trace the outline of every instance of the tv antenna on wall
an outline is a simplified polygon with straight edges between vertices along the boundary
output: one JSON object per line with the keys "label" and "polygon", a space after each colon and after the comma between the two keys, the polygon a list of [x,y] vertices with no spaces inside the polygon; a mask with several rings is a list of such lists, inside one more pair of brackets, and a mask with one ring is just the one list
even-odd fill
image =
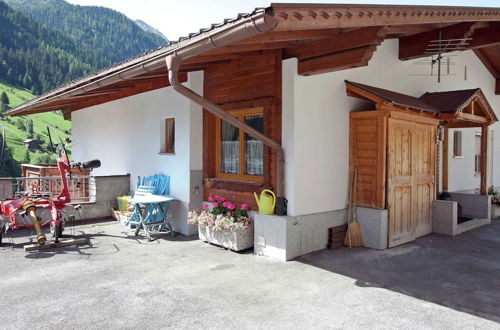
{"label": "tv antenna on wall", "polygon": [[[465,50],[465,46],[467,46],[472,38],[463,38],[443,39],[442,31],[439,31],[438,39],[431,40],[424,50],[424,52],[430,59],[414,62],[414,64],[431,64],[431,69],[430,76],[434,76],[434,66],[437,65],[437,73],[438,83],[440,83],[442,74],[443,75],[454,75],[450,73],[450,67],[455,64],[451,61],[451,57],[457,56],[452,54],[446,54],[448,53]],[[446,73],[443,74],[441,69],[443,60],[445,61],[446,67]],[[426,76],[430,74],[422,74]],[[421,73],[416,75],[422,75]]]}

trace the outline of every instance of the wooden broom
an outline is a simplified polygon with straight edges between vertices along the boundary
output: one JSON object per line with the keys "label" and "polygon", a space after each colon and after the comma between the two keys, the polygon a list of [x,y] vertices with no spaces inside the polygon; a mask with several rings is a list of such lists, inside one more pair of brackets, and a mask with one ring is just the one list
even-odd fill
{"label": "wooden broom", "polygon": [[357,167],[355,167],[352,176],[352,180],[350,186],[349,203],[348,228],[344,243],[347,247],[360,247],[364,245],[361,233],[360,226],[357,220],[356,202],[357,194],[356,188],[357,178]]}

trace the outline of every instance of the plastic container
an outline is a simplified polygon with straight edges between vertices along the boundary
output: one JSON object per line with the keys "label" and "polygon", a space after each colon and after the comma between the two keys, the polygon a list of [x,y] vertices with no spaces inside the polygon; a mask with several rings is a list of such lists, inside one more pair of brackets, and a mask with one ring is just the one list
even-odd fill
{"label": "plastic container", "polygon": [[127,211],[128,207],[128,198],[129,200],[130,196],[119,196],[118,198],[117,196],[118,210],[121,211]]}

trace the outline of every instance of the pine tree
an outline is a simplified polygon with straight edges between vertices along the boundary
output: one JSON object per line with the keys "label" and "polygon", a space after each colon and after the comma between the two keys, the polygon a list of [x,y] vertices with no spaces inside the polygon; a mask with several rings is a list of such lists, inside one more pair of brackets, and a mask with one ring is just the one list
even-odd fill
{"label": "pine tree", "polygon": [[0,102],[0,116],[4,117],[3,116],[3,113],[7,111],[8,109],[8,108],[7,104],[6,104],[2,102]]}
{"label": "pine tree", "polygon": [[27,151],[26,149],[25,154],[22,161],[23,164],[30,164],[30,154],[28,149]]}
{"label": "pine tree", "polygon": [[5,91],[3,91],[0,96],[0,103],[2,103],[6,105],[8,105],[10,102],[9,98],[8,97],[8,96]]}
{"label": "pine tree", "polygon": [[33,121],[31,119],[27,119],[25,123],[25,128],[28,140],[33,138]]}

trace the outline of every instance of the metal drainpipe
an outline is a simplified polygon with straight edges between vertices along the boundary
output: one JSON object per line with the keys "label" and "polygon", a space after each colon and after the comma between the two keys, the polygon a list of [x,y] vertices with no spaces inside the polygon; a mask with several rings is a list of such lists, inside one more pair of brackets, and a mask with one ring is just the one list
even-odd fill
{"label": "metal drainpipe", "polygon": [[276,151],[277,164],[276,167],[276,181],[277,183],[275,188],[277,196],[284,196],[284,151],[281,145],[274,140],[268,137],[226,112],[222,107],[199,95],[190,89],[182,85],[178,80],[178,72],[182,58],[176,55],[170,55],[166,57],[166,61],[168,69],[170,83],[174,90],[192,101],[221,119],[240,129],[254,138],[260,141],[265,145]]}

